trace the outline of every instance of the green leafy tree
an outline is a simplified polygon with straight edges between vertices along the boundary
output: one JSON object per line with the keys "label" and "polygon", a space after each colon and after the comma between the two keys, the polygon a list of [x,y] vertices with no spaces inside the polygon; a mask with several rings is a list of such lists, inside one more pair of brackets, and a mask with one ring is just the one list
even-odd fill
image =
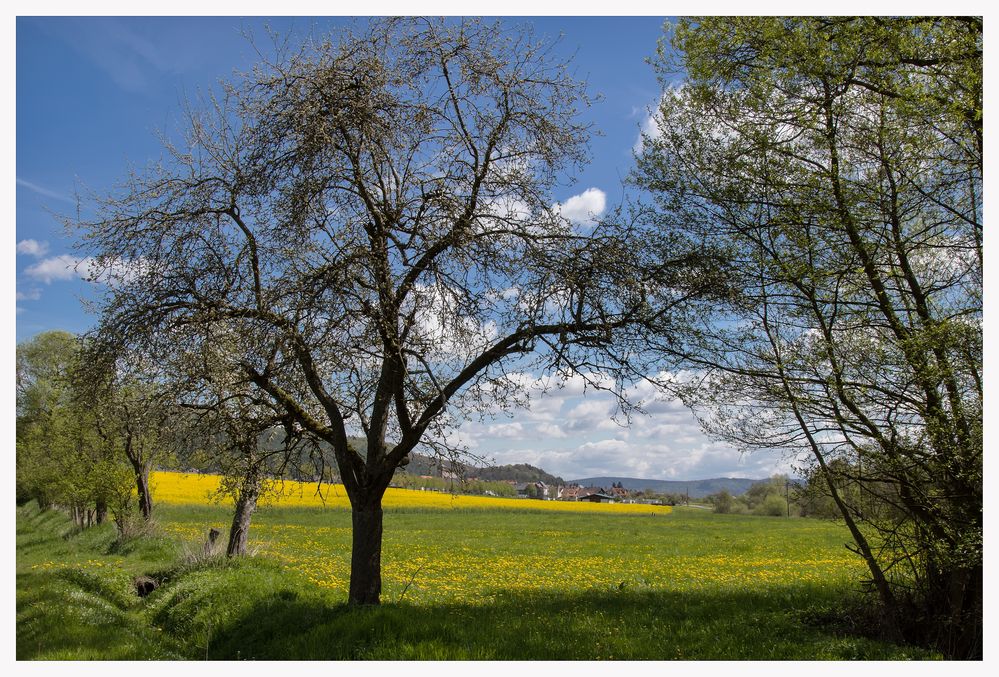
{"label": "green leafy tree", "polygon": [[126,461],[131,469],[132,483],[135,490],[137,513],[143,522],[150,523],[153,511],[153,498],[149,475],[155,466],[169,456],[174,445],[172,417],[176,411],[173,397],[157,370],[135,354],[127,355],[107,350],[91,339],[84,343],[81,363],[75,374],[74,379],[81,404],[89,409],[94,431],[107,455]]}
{"label": "green leafy tree", "polygon": [[108,449],[96,432],[98,413],[83,394],[80,381],[81,345],[77,337],[67,332],[52,331],[43,333],[17,346],[17,423],[16,438],[17,460],[17,491],[19,500],[34,498],[42,508],[56,504],[68,509],[79,528],[104,521],[110,508],[116,521],[121,514],[121,497],[129,494],[130,483],[124,480],[123,459]]}
{"label": "green leafy tree", "polygon": [[[664,76],[686,72],[682,86],[668,86],[656,115],[657,133],[645,138],[635,181],[654,195],[660,224],[728,254],[731,297],[704,317],[701,331],[660,346],[700,370],[701,381],[686,394],[711,431],[746,448],[808,450],[865,563],[884,610],[884,627],[898,636],[933,643],[949,657],[976,657],[982,652],[982,20],[974,17],[858,17],[760,18],[742,17],[681,20],[658,56]],[[837,458],[855,469],[849,493],[832,465]],[[859,500],[883,506],[873,511]]]}
{"label": "green leafy tree", "polygon": [[735,501],[731,495],[725,490],[723,490],[707,498],[713,505],[713,511],[720,514],[727,514],[733,512]]}

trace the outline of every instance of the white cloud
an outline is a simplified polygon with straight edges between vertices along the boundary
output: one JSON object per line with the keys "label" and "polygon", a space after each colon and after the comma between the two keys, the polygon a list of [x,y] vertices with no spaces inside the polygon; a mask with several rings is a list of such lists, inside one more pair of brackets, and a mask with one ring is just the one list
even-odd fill
{"label": "white cloud", "polygon": [[38,258],[46,255],[49,250],[49,246],[47,242],[40,242],[33,239],[26,239],[17,243],[17,253],[32,256]]}
{"label": "white cloud", "polygon": [[606,193],[600,189],[591,187],[580,194],[571,197],[561,204],[557,203],[552,208],[565,218],[578,225],[591,226],[595,224],[597,219],[603,214],[606,208]]}
{"label": "white cloud", "polygon": [[646,111],[646,114],[641,124],[638,137],[633,145],[632,149],[634,153],[639,154],[643,151],[646,139],[653,141],[662,137],[662,130],[660,124],[659,111],[664,100],[668,97],[679,97],[682,93],[685,87],[684,83],[678,83],[667,87],[657,102]]}
{"label": "white cloud", "polygon": [[545,422],[540,422],[534,427],[542,438],[555,439],[563,439],[568,437],[567,433],[557,424]]}
{"label": "white cloud", "polygon": [[494,438],[522,439],[524,435],[524,428],[522,423],[517,422],[512,423],[496,424],[490,425],[487,429],[486,433]]}
{"label": "white cloud", "polygon": [[648,113],[640,126],[639,135],[634,144],[632,149],[635,154],[641,154],[644,149],[645,143],[647,139],[653,141],[661,136],[661,130],[656,119],[655,113]]}
{"label": "white cloud", "polygon": [[106,263],[102,268],[98,269],[96,261],[91,258],[82,259],[79,268],[81,277],[88,281],[113,286],[119,283],[130,283],[149,271],[148,259],[140,257],[132,260],[114,259]]}
{"label": "white cloud", "polygon": [[498,219],[505,221],[523,222],[529,220],[531,215],[531,210],[529,205],[522,200],[509,196],[500,196],[487,199],[484,202],[484,209],[485,213]]}
{"label": "white cloud", "polygon": [[31,279],[47,284],[57,281],[64,281],[78,278],[91,282],[112,285],[119,282],[131,282],[143,273],[147,266],[143,259],[112,261],[99,270],[95,260],[91,257],[76,258],[68,253],[43,259],[24,270],[24,274]]}
{"label": "white cloud", "polygon": [[[803,462],[776,452],[760,451],[745,455],[727,444],[710,439],[702,432],[699,422],[681,402],[662,393],[651,383],[644,381],[627,388],[626,394],[633,403],[640,403],[646,414],[634,412],[629,422],[623,416],[613,417],[618,412],[617,401],[611,393],[585,386],[587,380],[607,386],[612,384],[606,375],[598,373],[574,373],[564,379],[513,371],[505,377],[517,391],[529,394],[530,408],[514,407],[508,411],[510,420],[467,421],[460,430],[477,454],[499,464],[530,463],[566,480],[602,476],[690,480],[724,477],[764,478],[774,474],[792,472],[795,465],[801,467]],[[676,380],[684,375],[664,372],[653,376],[659,381]]]}
{"label": "white cloud", "polygon": [[[461,429],[472,439],[478,441],[478,453],[494,459],[497,464],[530,463],[567,480],[579,478],[602,476],[690,480],[717,477],[765,478],[775,473],[791,471],[795,460],[777,453],[761,451],[744,455],[731,446],[708,438],[691,412],[677,400],[663,396],[650,383],[640,383],[628,389],[628,396],[641,403],[647,414],[634,413],[629,424],[623,417],[612,418],[617,410],[616,401],[611,393],[585,388],[583,374],[575,374],[563,381],[518,372],[508,377],[520,388],[530,393],[530,408],[511,411],[513,421],[465,423]],[[598,374],[589,374],[590,379],[603,380]]]}
{"label": "white cloud", "polygon": [[69,280],[79,277],[85,277],[86,269],[89,259],[79,259],[67,254],[44,259],[28,268],[23,272],[29,277],[47,284],[59,280]]}
{"label": "white cloud", "polygon": [[480,322],[476,316],[463,315],[461,305],[465,300],[460,289],[454,289],[441,285],[417,285],[407,302],[416,305],[416,320],[413,335],[424,342],[426,356],[431,360],[449,359],[455,356],[466,358],[476,355],[487,347],[499,335],[496,323],[491,320]]}

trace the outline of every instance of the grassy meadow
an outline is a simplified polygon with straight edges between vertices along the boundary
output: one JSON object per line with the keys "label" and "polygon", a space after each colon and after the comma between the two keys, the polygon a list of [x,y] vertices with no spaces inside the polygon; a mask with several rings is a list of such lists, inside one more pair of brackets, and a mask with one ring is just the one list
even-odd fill
{"label": "grassy meadow", "polygon": [[[251,529],[252,557],[233,562],[197,557],[210,527],[227,532],[231,509],[205,500],[212,477],[157,475],[156,529],[150,535],[119,544],[111,524],[73,534],[68,519],[53,511],[39,512],[33,504],[17,508],[17,659],[481,659],[595,660],[600,659],[899,659],[932,657],[919,650],[865,639],[837,609],[852,602],[864,570],[843,545],[847,536],[842,526],[817,520],[721,515],[691,508],[648,510],[648,506],[558,504],[549,502],[396,493],[386,504],[382,607],[353,610],[345,606],[350,554],[350,513],[336,500],[321,501],[301,488],[286,487],[286,496],[258,510]],[[132,582],[142,574],[162,584],[148,597],[138,598]]]}

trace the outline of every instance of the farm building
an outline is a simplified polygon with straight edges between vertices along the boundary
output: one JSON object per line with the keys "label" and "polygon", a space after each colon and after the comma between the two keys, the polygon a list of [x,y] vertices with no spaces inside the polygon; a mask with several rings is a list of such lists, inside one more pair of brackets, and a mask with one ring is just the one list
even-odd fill
{"label": "farm building", "polygon": [[600,503],[606,503],[615,502],[615,497],[604,493],[600,492],[598,493],[592,493],[581,497],[577,500]]}

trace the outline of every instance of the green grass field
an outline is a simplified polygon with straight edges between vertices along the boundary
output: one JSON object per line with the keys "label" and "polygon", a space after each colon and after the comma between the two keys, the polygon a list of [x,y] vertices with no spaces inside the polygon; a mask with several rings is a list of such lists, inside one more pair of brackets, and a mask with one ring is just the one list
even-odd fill
{"label": "green grass field", "polygon": [[[383,606],[371,610],[345,607],[351,516],[343,509],[265,508],[255,517],[250,540],[256,556],[236,562],[185,563],[185,553],[197,552],[210,526],[226,528],[229,514],[226,508],[160,505],[155,512],[159,535],[117,545],[111,525],[69,535],[69,521],[54,511],[41,513],[31,505],[17,509],[17,659],[481,659],[593,660],[598,659],[933,659],[922,650],[882,643],[851,633],[847,622],[830,623],[838,607],[851,604],[864,570],[844,547],[847,535],[841,526],[816,520],[717,515],[683,508],[664,516],[629,516],[501,511],[394,510],[386,513],[383,558]],[[145,599],[134,594],[133,580],[147,574],[162,584]]]}

